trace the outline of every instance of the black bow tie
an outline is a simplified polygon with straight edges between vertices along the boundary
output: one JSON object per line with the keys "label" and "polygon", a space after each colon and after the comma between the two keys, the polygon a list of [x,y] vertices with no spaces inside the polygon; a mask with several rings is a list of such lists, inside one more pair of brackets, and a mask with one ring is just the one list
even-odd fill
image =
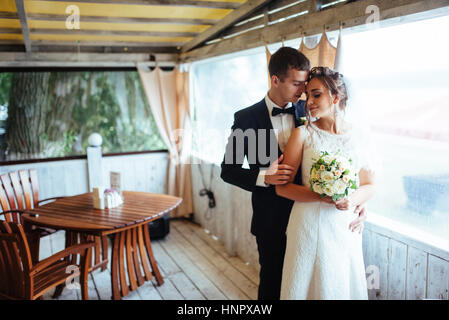
{"label": "black bow tie", "polygon": [[276,116],[283,113],[295,115],[295,108],[293,107],[286,108],[284,109],[275,107],[275,108],[272,109],[272,116]]}

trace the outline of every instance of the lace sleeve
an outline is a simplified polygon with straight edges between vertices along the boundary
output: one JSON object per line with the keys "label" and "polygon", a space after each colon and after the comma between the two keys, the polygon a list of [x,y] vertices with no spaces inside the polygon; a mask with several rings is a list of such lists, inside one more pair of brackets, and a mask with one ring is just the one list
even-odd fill
{"label": "lace sleeve", "polygon": [[309,137],[310,134],[308,130],[306,125],[303,125],[299,127],[299,129],[301,133],[301,140],[303,144],[303,146],[305,142],[310,140]]}

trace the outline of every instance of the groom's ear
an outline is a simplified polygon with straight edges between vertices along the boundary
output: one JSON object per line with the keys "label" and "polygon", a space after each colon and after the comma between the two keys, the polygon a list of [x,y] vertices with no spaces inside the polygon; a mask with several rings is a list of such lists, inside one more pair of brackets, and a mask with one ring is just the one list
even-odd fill
{"label": "groom's ear", "polygon": [[277,75],[272,75],[271,77],[271,81],[272,85],[278,86],[280,81],[279,77],[275,76]]}

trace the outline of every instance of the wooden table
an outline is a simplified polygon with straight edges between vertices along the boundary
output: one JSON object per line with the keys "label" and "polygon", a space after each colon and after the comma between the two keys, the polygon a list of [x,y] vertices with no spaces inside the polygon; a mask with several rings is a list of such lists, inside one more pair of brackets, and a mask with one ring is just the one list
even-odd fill
{"label": "wooden table", "polygon": [[[102,236],[114,234],[111,263],[112,272],[111,276],[112,296],[114,300],[119,299],[151,279],[153,273],[159,286],[163,283],[163,279],[158,268],[152,249],[147,224],[176,208],[182,202],[181,198],[167,195],[138,192],[123,191],[124,203],[116,208],[102,210],[93,208],[93,198],[92,193],[88,193],[60,199],[26,212],[22,216],[26,225],[35,225],[57,229],[61,229],[87,235]],[[128,275],[129,285],[126,278],[126,271]],[[126,264],[125,261],[125,250],[126,252]]]}

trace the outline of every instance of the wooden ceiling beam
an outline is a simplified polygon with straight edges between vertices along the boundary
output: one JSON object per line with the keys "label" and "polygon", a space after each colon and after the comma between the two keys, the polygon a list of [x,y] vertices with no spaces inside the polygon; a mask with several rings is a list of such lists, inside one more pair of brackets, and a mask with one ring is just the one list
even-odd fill
{"label": "wooden ceiling beam", "polygon": [[22,29],[16,28],[0,28],[0,34],[22,34]]}
{"label": "wooden ceiling beam", "polygon": [[[146,24],[177,24],[200,25],[211,25],[215,24],[218,20],[210,19],[200,19],[176,18],[140,18],[118,17],[94,16],[82,15],[80,19],[81,23],[84,22],[91,22],[114,23]],[[68,16],[64,15],[40,14],[33,13],[28,14],[28,19],[32,20],[49,21],[66,21]],[[8,17],[4,12],[0,12],[0,18]]]}
{"label": "wooden ceiling beam", "polygon": [[360,26],[365,24],[370,14],[365,11],[369,5],[375,5],[379,7],[381,21],[389,19],[394,23],[399,21],[399,17],[416,14],[420,14],[424,17],[426,16],[425,12],[436,9],[440,9],[449,10],[449,0],[398,0],[399,3],[388,0],[361,0],[353,2],[349,2],[341,6],[336,7],[331,10],[324,10],[304,15],[268,26],[262,29],[250,31],[240,35],[198,48],[190,52],[181,53],[180,58],[182,62],[189,62],[249,49],[280,41],[280,39],[288,40],[298,38],[302,35],[320,34],[323,30],[324,25],[327,32],[339,29],[341,23],[343,23],[345,29],[353,27]]}
{"label": "wooden ceiling beam", "polygon": [[22,33],[26,51],[27,53],[31,53],[31,44],[29,31],[26,13],[25,9],[24,0],[15,0],[16,10],[17,8],[17,14],[19,18],[21,25]]}
{"label": "wooden ceiling beam", "polygon": [[239,21],[270,2],[270,0],[248,0],[248,1],[220,20],[214,25],[203,32],[198,36],[190,41],[182,47],[182,52],[186,52],[200,45],[208,40],[223,30]]}
{"label": "wooden ceiling beam", "polygon": [[[56,29],[48,29],[34,28],[30,30],[31,34],[45,34],[68,35],[107,35],[130,36],[140,36],[163,37],[194,37],[198,35],[198,32],[158,32],[130,31],[108,30],[78,30]],[[2,33],[2,30],[8,30],[6,29],[0,29],[0,33]],[[16,29],[19,30],[19,34],[21,29]]]}
{"label": "wooden ceiling beam", "polygon": [[12,12],[0,11],[0,18],[3,19],[19,19],[19,18],[16,12]]}
{"label": "wooden ceiling beam", "polygon": [[[71,3],[84,3],[107,4],[134,5],[141,5],[164,6],[178,6],[196,7],[218,9],[235,9],[239,7],[242,3],[235,2],[217,1],[206,1],[184,0],[132,0],[128,1],[122,0],[70,0]],[[67,2],[67,0],[51,0],[54,2]]]}
{"label": "wooden ceiling beam", "polygon": [[280,19],[286,17],[303,12],[307,10],[309,6],[309,2],[300,2],[302,3],[295,4],[283,10],[281,10],[271,13],[268,9],[267,16],[263,16],[247,22],[243,24],[229,28],[221,35],[226,36],[238,33],[243,32],[248,29],[264,25],[268,25],[272,22]]}
{"label": "wooden ceiling beam", "polygon": [[33,47],[34,45],[43,46],[41,45],[50,46],[70,46],[75,47],[92,46],[111,47],[115,46],[128,47],[174,47],[176,48],[182,46],[184,42],[135,42],[113,41],[77,41],[79,42],[71,41],[57,41],[37,40],[32,41]]}
{"label": "wooden ceiling beam", "polygon": [[[179,50],[175,47],[169,47],[131,46],[99,46],[95,44],[89,45],[80,46],[72,45],[73,46],[67,45],[59,46],[42,44],[38,45],[35,44],[33,48],[33,52],[40,53],[96,53],[101,54],[120,53],[124,54],[137,53],[147,53],[170,54],[178,54]],[[12,47],[10,48],[16,50],[8,50],[11,51],[19,51]],[[0,52],[4,50],[0,50]]]}
{"label": "wooden ceiling beam", "polygon": [[129,61],[133,62],[138,61],[148,61],[151,55],[155,55],[157,61],[177,61],[177,54],[169,53],[171,54],[161,54],[152,52],[142,53],[81,53],[74,55],[73,52],[65,52],[67,53],[57,52],[50,53],[44,52],[33,52],[28,58],[24,52],[0,52],[0,60],[5,61],[58,61],[62,62],[69,61],[82,61],[89,62],[104,61]]}

